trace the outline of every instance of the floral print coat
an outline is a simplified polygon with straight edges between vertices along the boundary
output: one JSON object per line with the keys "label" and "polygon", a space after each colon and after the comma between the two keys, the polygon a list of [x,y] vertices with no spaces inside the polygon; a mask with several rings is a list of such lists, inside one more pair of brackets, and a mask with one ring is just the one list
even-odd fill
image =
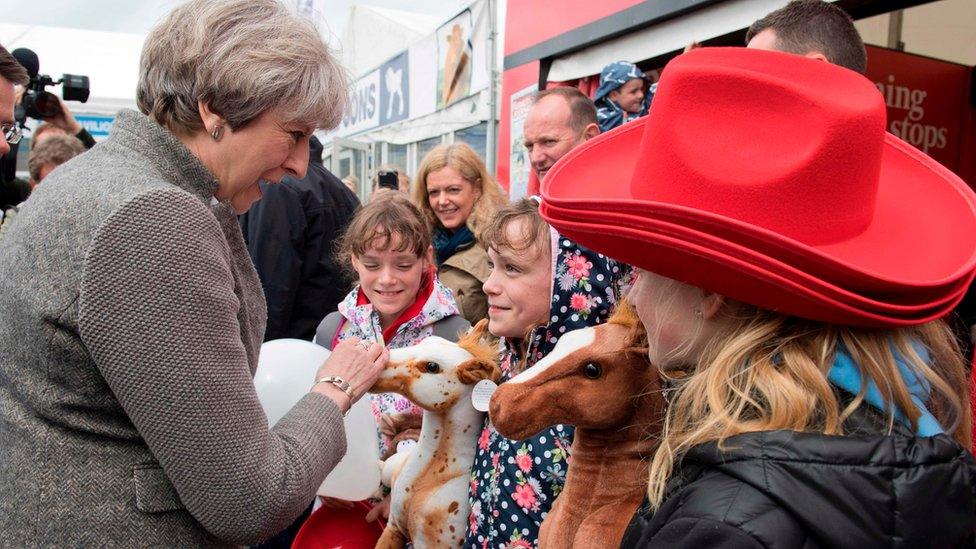
{"label": "floral print coat", "polygon": [[[450,290],[444,286],[435,277],[433,290],[418,315],[402,324],[391,339],[385,342],[387,347],[391,349],[413,346],[433,334],[433,325],[438,321],[453,315],[459,314],[459,309]],[[381,341],[382,330],[378,314],[374,312],[371,304],[357,305],[359,286],[357,285],[337,307],[344,320],[338,331],[337,337],[339,341],[352,337],[373,341]],[[370,394],[372,411],[378,423],[382,415],[422,415],[422,410],[405,397],[392,393]],[[380,434],[380,455],[386,455],[390,449],[391,440],[387,436]]]}
{"label": "floral print coat", "polygon": [[[540,525],[563,487],[570,460],[569,453],[573,437],[573,427],[566,425],[555,425],[526,440],[509,440],[500,435],[487,418],[479,439],[469,487],[470,513],[465,547],[515,549],[536,547]],[[549,352],[563,333],[602,322],[606,319],[629,281],[630,269],[610,259],[581,247],[552,230],[553,278],[549,324],[534,329],[528,341],[525,362],[528,368]],[[503,341],[501,358],[502,382],[525,370],[518,365],[522,359],[510,341]]]}

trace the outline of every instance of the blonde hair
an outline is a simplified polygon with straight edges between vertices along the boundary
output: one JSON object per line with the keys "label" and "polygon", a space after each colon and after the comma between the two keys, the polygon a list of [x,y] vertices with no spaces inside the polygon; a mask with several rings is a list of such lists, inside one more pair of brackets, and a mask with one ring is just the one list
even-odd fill
{"label": "blonde hair", "polygon": [[[676,464],[691,447],[717,440],[721,449],[726,439],[743,433],[783,429],[837,435],[844,434],[843,423],[863,402],[867,385],[844,407],[826,377],[838,350],[843,348],[860,368],[864,379],[874,381],[883,397],[889,431],[894,426],[894,410],[901,410],[915,429],[920,416],[896,362],[895,353],[932,389],[926,406],[950,436],[968,449],[971,441],[971,415],[966,378],[960,350],[950,329],[942,320],[902,329],[882,330],[830,325],[801,319],[727,300],[712,320],[716,324],[699,358],[678,375],[668,373],[676,387],[666,414],[661,442],[650,465],[649,497],[653,507],[659,507],[665,498],[667,482]],[[687,285],[670,280],[671,288],[656,288],[658,295]],[[930,355],[926,362],[915,349],[921,343]],[[673,303],[655,314],[667,315]]]}
{"label": "blonde hair", "polygon": [[340,123],[347,100],[347,75],[310,21],[292,13],[278,0],[191,0],[175,9],[148,34],[141,56],[136,96],[139,110],[176,134],[192,134],[204,128],[197,105],[200,100],[225,119],[232,130],[237,130],[266,112],[277,109],[284,118],[283,123],[331,129]]}
{"label": "blonde hair", "polygon": [[429,202],[426,184],[426,180],[429,174],[446,167],[450,167],[457,171],[460,176],[480,191],[480,196],[476,201],[474,209],[465,223],[480,240],[480,232],[496,210],[506,202],[505,191],[488,173],[484,162],[470,146],[462,142],[450,144],[442,144],[429,151],[422,160],[411,187],[411,196],[414,202],[435,227],[441,226]]}

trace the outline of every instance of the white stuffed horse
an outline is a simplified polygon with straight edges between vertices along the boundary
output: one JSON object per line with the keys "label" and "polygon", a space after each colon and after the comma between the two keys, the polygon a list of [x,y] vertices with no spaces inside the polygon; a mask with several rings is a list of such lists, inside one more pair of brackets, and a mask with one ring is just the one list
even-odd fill
{"label": "white stuffed horse", "polygon": [[484,379],[497,380],[500,376],[496,350],[482,340],[487,328],[487,320],[483,320],[456,344],[438,337],[430,337],[415,346],[391,350],[389,362],[371,392],[393,392],[405,396],[424,410],[419,443],[407,456],[393,479],[390,518],[383,534],[376,547],[385,549],[402,548],[409,539],[415,547],[432,548],[462,547],[469,512],[468,484],[484,414],[474,409],[471,400],[473,385]]}

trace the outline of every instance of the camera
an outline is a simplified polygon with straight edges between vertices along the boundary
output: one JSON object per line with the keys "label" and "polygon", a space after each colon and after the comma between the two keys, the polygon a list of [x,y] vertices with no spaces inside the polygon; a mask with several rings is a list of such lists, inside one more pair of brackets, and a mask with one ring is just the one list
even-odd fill
{"label": "camera", "polygon": [[87,102],[90,94],[90,84],[88,76],[68,74],[63,74],[61,79],[56,81],[49,75],[39,74],[39,61],[36,54],[32,50],[25,48],[18,48],[11,53],[29,73],[30,80],[21,102],[17,109],[16,119],[23,123],[26,117],[41,119],[49,118],[58,115],[61,111],[60,103],[54,94],[44,90],[49,86],[62,84],[62,98],[66,101],[72,101]]}
{"label": "camera", "polygon": [[395,190],[399,190],[399,175],[397,171],[393,170],[386,170],[378,172],[378,188],[385,188]]}
{"label": "camera", "polygon": [[54,81],[49,75],[39,75],[31,80],[27,90],[24,95],[21,103],[26,116],[37,119],[49,118],[60,113],[61,109],[59,101],[53,93],[45,91],[45,87],[63,83],[62,99],[78,101],[83,103],[87,101],[90,93],[88,76],[79,75],[63,74],[61,81]]}

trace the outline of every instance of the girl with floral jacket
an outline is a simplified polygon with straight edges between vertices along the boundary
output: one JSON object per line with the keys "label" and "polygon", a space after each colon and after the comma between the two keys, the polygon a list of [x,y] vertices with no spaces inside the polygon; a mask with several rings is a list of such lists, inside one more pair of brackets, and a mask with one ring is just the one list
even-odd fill
{"label": "girl with floral jacket", "polygon": [[[471,325],[461,317],[452,293],[438,280],[432,256],[432,232],[425,217],[404,195],[382,190],[383,197],[373,200],[357,212],[340,243],[340,253],[357,275],[358,283],[338,306],[338,311],[326,317],[318,331],[317,343],[330,348],[339,341],[350,338],[378,342],[392,349],[411,346],[432,335],[438,335],[456,341],[459,332],[464,333]],[[418,426],[423,411],[403,396],[391,394],[371,394],[372,410],[381,429],[380,455],[389,454],[392,438],[390,430],[381,428],[396,416],[415,416]]]}
{"label": "girl with floral jacket", "polygon": [[[484,286],[489,305],[489,332],[502,338],[501,355],[502,382],[530,367],[549,352],[563,333],[599,323],[606,319],[620,295],[623,266],[599,254],[589,251],[558,235],[539,216],[537,203],[531,200],[522,200],[500,210],[481,236],[488,250],[491,273]],[[469,494],[471,509],[465,547],[503,547],[512,549],[535,547],[540,525],[564,485],[573,433],[571,425],[555,425],[526,440],[509,440],[500,435],[486,418],[472,470]]]}

